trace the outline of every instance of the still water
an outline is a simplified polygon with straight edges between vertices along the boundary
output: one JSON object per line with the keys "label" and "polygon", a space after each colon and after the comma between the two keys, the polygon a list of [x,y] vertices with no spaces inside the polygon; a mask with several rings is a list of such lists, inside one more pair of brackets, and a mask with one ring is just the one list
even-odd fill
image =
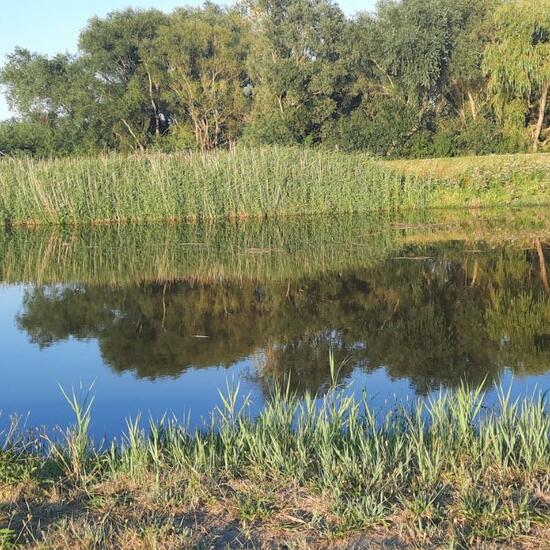
{"label": "still water", "polygon": [[25,415],[27,426],[66,426],[72,419],[59,387],[84,395],[89,388],[95,397],[92,430],[97,437],[119,435],[127,419],[140,413],[158,418],[168,411],[197,427],[220,402],[219,390],[240,384],[241,395],[249,395],[256,411],[276,382],[288,381],[295,392],[325,392],[329,381],[329,350],[334,353],[342,381],[352,393],[366,391],[378,410],[460,384],[483,385],[491,392],[496,386],[513,384],[513,392],[520,396],[550,389],[550,297],[547,268],[550,257],[550,223],[541,209],[474,213],[446,213],[372,218],[312,219],[276,222],[159,227],[16,231],[0,236],[0,339],[1,363],[0,408],[4,425],[11,414]]}

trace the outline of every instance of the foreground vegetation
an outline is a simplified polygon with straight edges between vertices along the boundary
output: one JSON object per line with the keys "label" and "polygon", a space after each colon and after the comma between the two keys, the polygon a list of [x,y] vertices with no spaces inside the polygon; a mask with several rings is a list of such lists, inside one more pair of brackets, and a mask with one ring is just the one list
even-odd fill
{"label": "foreground vegetation", "polygon": [[[308,396],[300,400],[287,392],[276,390],[258,416],[251,415],[247,401],[234,390],[223,394],[223,405],[201,431],[192,432],[168,417],[150,424],[145,434],[138,420],[128,422],[128,430],[120,441],[98,448],[89,437],[92,401],[67,396],[77,418],[74,426],[59,440],[19,436],[16,428],[9,433],[0,455],[1,539],[5,546],[24,544],[34,548],[94,548],[117,547],[148,548],[250,546],[284,544],[294,547],[361,545],[374,548],[394,544],[411,547],[479,548],[488,547],[537,547],[550,525],[550,422],[545,401],[537,396],[520,403],[513,401],[508,392],[500,391],[497,407],[485,409],[483,392],[464,388],[407,406],[397,406],[383,418],[369,407],[366,396],[359,402],[334,385],[320,401]],[[338,374],[332,362],[333,385]]]}
{"label": "foreground vegetation", "polygon": [[207,220],[217,218],[271,217],[287,215],[328,214],[416,209],[439,207],[544,205],[549,202],[550,155],[514,155],[430,161],[380,162],[362,154],[304,148],[265,147],[256,149],[239,148],[226,152],[164,155],[110,156],[37,161],[30,159],[7,159],[0,162],[0,214],[6,226],[50,224],[64,225],[110,223]]}

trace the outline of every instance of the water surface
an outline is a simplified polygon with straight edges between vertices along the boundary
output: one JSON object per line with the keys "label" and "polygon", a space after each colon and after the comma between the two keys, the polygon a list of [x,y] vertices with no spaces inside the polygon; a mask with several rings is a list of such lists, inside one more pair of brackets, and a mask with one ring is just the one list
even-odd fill
{"label": "water surface", "polygon": [[550,299],[546,262],[550,260],[550,227],[544,210],[502,211],[472,213],[446,212],[400,216],[297,219],[263,223],[19,231],[0,236],[0,338],[3,381],[0,387],[0,408],[6,415],[30,413],[28,425],[65,426],[72,418],[58,386],[83,392],[93,384],[95,435],[118,435],[126,419],[141,412],[157,418],[167,411],[189,418],[192,426],[199,425],[220,402],[219,389],[240,383],[242,395],[249,394],[257,410],[276,383],[289,380],[294,391],[324,393],[330,381],[328,354],[332,349],[342,377],[350,392],[368,391],[374,405],[382,411],[401,399],[410,399],[464,383],[490,388],[513,381],[514,392],[519,395],[550,388]]}

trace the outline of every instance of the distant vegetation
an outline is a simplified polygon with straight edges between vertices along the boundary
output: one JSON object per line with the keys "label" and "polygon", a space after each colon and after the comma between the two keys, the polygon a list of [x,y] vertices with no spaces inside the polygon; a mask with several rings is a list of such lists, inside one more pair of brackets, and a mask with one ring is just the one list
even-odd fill
{"label": "distant vegetation", "polygon": [[152,420],[147,435],[136,420],[129,420],[127,433],[118,441],[99,450],[90,438],[89,429],[93,419],[92,400],[82,401],[75,394],[66,396],[75,412],[75,425],[54,442],[47,437],[21,436],[16,426],[0,451],[0,485],[2,492],[0,543],[7,548],[20,543],[29,548],[151,548],[211,547],[270,546],[271,541],[290,547],[386,547],[386,543],[403,547],[506,548],[531,540],[535,548],[549,533],[550,420],[545,400],[536,395],[519,406],[502,390],[497,408],[485,408],[481,390],[460,389],[414,405],[399,404],[384,419],[371,409],[367,398],[356,400],[335,388],[338,366],[333,364],[332,390],[317,403],[311,394],[303,399],[276,389],[257,418],[252,416],[235,391],[224,392],[223,405],[201,431],[192,433],[170,416],[159,422]]}
{"label": "distant vegetation", "polygon": [[318,145],[333,149],[366,151],[379,157],[421,157],[545,150],[550,148],[550,0],[384,0],[373,11],[347,18],[332,0],[247,0],[227,9],[208,3],[200,8],[180,8],[167,15],[157,10],[127,10],[91,19],[80,34],[77,53],[48,56],[17,48],[9,55],[0,75],[9,102],[19,117],[0,124],[0,156],[34,155],[39,157],[153,150],[165,152],[227,148],[240,141],[248,145]]}

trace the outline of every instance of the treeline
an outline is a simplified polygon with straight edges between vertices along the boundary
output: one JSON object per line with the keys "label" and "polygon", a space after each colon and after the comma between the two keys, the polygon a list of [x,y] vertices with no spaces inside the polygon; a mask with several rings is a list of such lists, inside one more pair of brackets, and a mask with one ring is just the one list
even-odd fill
{"label": "treeline", "polygon": [[381,0],[374,13],[362,13],[348,19],[332,0],[246,0],[226,9],[207,2],[200,8],[178,8],[169,15],[156,10],[114,12],[104,18],[92,18],[79,36],[78,53],[47,56],[19,48],[9,55],[0,76],[9,103],[19,117],[0,124],[0,152],[5,155],[29,154],[51,156],[109,151],[179,150],[229,147],[236,143],[317,145],[344,150],[362,150],[383,157],[447,156],[548,149],[550,145],[550,0]]}

